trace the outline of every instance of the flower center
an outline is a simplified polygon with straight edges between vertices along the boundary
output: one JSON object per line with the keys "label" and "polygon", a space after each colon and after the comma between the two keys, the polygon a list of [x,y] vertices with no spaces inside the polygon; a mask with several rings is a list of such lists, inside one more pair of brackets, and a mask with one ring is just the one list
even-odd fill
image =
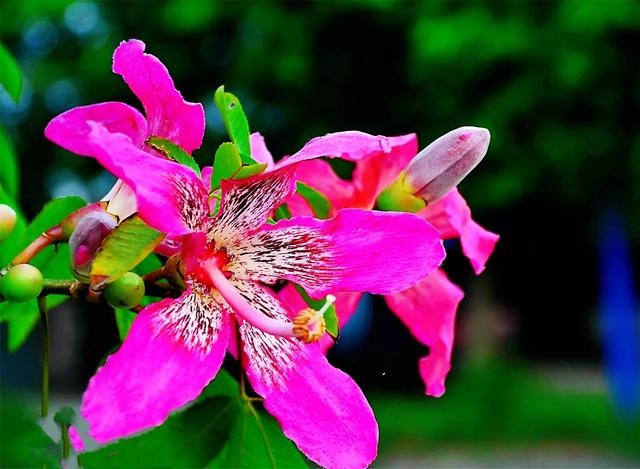
{"label": "flower center", "polygon": [[326,330],[326,326],[324,318],[324,314],[327,310],[336,300],[335,296],[331,295],[327,295],[325,303],[318,311],[311,308],[306,308],[299,312],[293,322],[294,326],[293,330],[296,337],[306,343],[311,343],[320,340]]}

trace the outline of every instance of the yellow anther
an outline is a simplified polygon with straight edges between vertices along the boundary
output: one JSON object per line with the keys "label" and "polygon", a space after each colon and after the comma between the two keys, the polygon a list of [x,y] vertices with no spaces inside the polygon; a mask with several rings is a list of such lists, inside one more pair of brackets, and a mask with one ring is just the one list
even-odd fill
{"label": "yellow anther", "polygon": [[299,313],[293,321],[293,330],[295,337],[307,343],[312,343],[320,340],[326,330],[326,327],[324,319],[322,315],[318,315],[318,311],[311,308],[306,308]]}

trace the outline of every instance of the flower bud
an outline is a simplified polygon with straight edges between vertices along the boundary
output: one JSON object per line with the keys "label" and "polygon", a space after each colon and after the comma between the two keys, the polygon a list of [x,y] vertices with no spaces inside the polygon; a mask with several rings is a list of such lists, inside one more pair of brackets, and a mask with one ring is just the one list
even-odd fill
{"label": "flower bud", "polygon": [[43,277],[40,271],[35,267],[29,264],[19,264],[9,269],[9,270],[0,280],[0,294],[4,300],[16,303],[22,303],[36,298],[42,291],[44,283]]}
{"label": "flower bud", "polygon": [[404,181],[407,189],[412,193],[428,202],[433,202],[441,198],[457,185],[482,160],[488,149],[490,138],[490,134],[487,129],[467,126],[456,129],[438,138],[415,156],[406,168]]}
{"label": "flower bud", "polygon": [[9,206],[5,204],[0,204],[0,242],[4,241],[12,232],[16,224],[17,219],[16,212]]}
{"label": "flower bud", "polygon": [[110,191],[103,197],[102,201],[107,203],[106,211],[111,214],[117,216],[119,220],[123,220],[129,217],[137,211],[137,205],[135,193],[133,191],[125,182],[119,179],[116,182]]}
{"label": "flower bud", "polygon": [[80,278],[84,280],[88,279],[93,261],[104,240],[117,225],[115,218],[104,211],[95,211],[86,215],[79,220],[69,240],[69,247],[71,252],[72,266],[74,273]]}
{"label": "flower bud", "polygon": [[103,296],[109,305],[118,308],[131,308],[139,304],[145,293],[145,285],[143,279],[138,275],[132,272],[127,272],[119,278],[106,286],[103,292]]}

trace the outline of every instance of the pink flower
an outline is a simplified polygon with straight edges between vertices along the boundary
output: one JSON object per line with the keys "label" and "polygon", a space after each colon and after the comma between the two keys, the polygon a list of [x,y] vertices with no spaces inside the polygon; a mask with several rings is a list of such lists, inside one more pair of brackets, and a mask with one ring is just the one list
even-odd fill
{"label": "pink flower", "polygon": [[[268,215],[295,193],[295,171],[299,162],[330,154],[356,160],[387,144],[386,139],[356,132],[347,133],[348,146],[331,136],[316,138],[281,165],[272,165],[269,172],[243,180],[222,180],[219,211],[211,218],[207,179],[210,171],[204,171],[202,181],[193,170],[169,160],[157,158],[140,148],[129,135],[112,131],[101,122],[90,122],[85,126],[58,125],[51,139],[97,160],[134,190],[140,216],[151,226],[172,236],[180,236],[187,289],[178,299],[167,299],[149,306],[139,313],[124,343],[91,380],[83,401],[83,415],[90,424],[90,434],[101,443],[161,424],[173,410],[195,398],[219,370],[236,322],[243,352],[242,361],[254,390],[264,398],[265,408],[280,421],[284,432],[309,458],[326,467],[359,467],[368,465],[376,456],[378,432],[374,416],[363,394],[352,379],[329,364],[317,343],[308,345],[302,342],[317,325],[318,315],[292,314],[268,286],[282,279],[298,283],[315,299],[335,291],[367,291],[384,294],[406,289],[435,269],[445,256],[437,230],[416,215],[346,209],[327,220],[299,217],[269,225]],[[255,143],[252,154],[259,161],[267,157]],[[350,151],[336,153],[336,145],[345,147]]]}
{"label": "pink flower", "polygon": [[[132,91],[140,99],[146,114],[146,118],[135,108],[120,102],[107,102],[77,107],[63,113],[52,120],[45,130],[45,135],[54,142],[75,153],[86,154],[88,150],[84,139],[70,139],[60,140],[60,135],[65,135],[64,128],[76,128],[80,134],[89,132],[89,122],[98,122],[111,132],[127,135],[138,149],[156,154],[145,145],[149,137],[158,137],[169,140],[190,154],[201,145],[204,134],[205,124],[204,110],[201,104],[185,101],[176,89],[167,69],[155,56],[144,53],[145,44],[138,40],[123,41],[116,49],[113,58],[113,72],[121,75]],[[123,219],[136,212],[135,198],[130,188],[118,180],[113,188],[102,200],[109,201],[107,211]]]}
{"label": "pink flower", "polygon": [[[415,134],[387,138],[383,150],[373,151],[356,161],[351,182],[337,176],[326,161],[306,161],[300,164],[297,173],[299,180],[325,194],[332,203],[332,213],[347,207],[373,208],[378,197],[385,188],[398,179],[411,162],[413,167],[440,168],[429,181],[446,180],[450,182],[458,178],[459,174],[446,171],[452,165],[447,162],[463,161],[464,171],[478,162],[488,146],[488,132],[484,129],[464,128],[447,134],[448,139],[440,138],[416,157],[418,148]],[[449,280],[443,270],[437,269],[406,290],[384,295],[388,306],[403,322],[420,342],[430,347],[430,354],[419,361],[419,370],[426,387],[426,394],[438,397],[445,392],[444,382],[450,367],[456,309],[464,295],[461,289]],[[464,253],[470,261],[477,275],[482,272],[499,236],[484,229],[471,218],[471,210],[455,187],[436,202],[431,203],[417,214],[438,228],[442,239],[459,238]],[[357,306],[361,293],[337,293],[336,307],[341,325],[347,322]],[[309,213],[310,209],[301,197],[294,197],[289,204],[294,214]],[[289,303],[297,304],[295,289],[286,287],[281,294]],[[457,141],[462,129],[464,135],[471,133],[462,143]],[[323,342],[325,349],[333,343],[326,337]],[[333,135],[340,139],[340,134]],[[430,164],[432,158],[436,163]]]}

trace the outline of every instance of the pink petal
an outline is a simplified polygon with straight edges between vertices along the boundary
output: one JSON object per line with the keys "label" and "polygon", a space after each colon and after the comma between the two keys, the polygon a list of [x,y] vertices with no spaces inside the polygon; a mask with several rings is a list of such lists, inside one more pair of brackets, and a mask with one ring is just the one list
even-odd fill
{"label": "pink petal", "polygon": [[76,427],[72,425],[68,428],[68,433],[71,445],[75,452],[79,452],[84,451],[85,447],[84,442],[81,436]]}
{"label": "pink petal", "polygon": [[135,109],[123,103],[117,102],[106,102],[87,106],[76,107],[61,114],[52,119],[45,129],[45,136],[55,143],[69,151],[85,156],[94,156],[91,143],[87,138],[90,131],[88,122],[93,121],[102,124],[109,132],[126,134],[136,147],[142,148],[147,136],[147,123],[143,116]]}
{"label": "pink petal", "polygon": [[207,198],[208,194],[201,181],[193,170],[175,162],[154,156],[136,148],[128,137],[122,134],[109,133],[102,125],[90,122],[91,131],[86,138],[91,146],[91,153],[106,169],[129,185],[135,191],[138,207],[138,211],[143,220],[154,228],[166,233],[176,235],[185,234],[201,228],[208,215]]}
{"label": "pink petal", "polygon": [[457,308],[464,295],[461,289],[450,281],[442,269],[437,269],[416,285],[404,291],[385,296],[390,308],[403,322],[419,341],[430,348],[429,356],[420,359],[419,367],[421,376],[426,386],[426,394],[437,397],[441,396],[445,391],[444,381],[451,367],[450,360],[453,346],[455,319]]}
{"label": "pink petal", "polygon": [[267,163],[267,170],[271,170],[274,166],[274,161],[272,156],[266,145],[264,138],[260,133],[256,132],[250,135],[250,141],[251,155],[254,160],[259,163]]}
{"label": "pink petal", "polygon": [[320,157],[329,157],[340,158],[353,161],[361,159],[374,153],[380,152],[389,153],[391,150],[391,142],[387,137],[370,135],[363,132],[355,131],[345,131],[329,134],[311,139],[303,148],[293,155],[285,160],[286,164],[303,161]]}
{"label": "pink petal", "polygon": [[366,291],[383,294],[406,289],[423,278],[440,264],[444,257],[444,252],[438,231],[415,215],[390,212],[377,212],[352,209],[344,209],[331,220],[321,220],[305,217],[282,220],[274,225],[266,225],[256,232],[245,236],[226,247],[231,260],[226,268],[240,278],[247,278],[272,284],[281,279],[291,280],[303,286],[312,297],[319,298],[331,293],[346,291]]}
{"label": "pink petal", "polygon": [[189,290],[176,300],[167,299],[150,305],[138,314],[125,341],[116,353],[108,357],[105,364],[90,381],[82,402],[82,415],[90,424],[89,434],[99,442],[104,443],[162,424],[171,412],[196,398],[217,373],[222,363],[230,333],[228,313],[198,286],[197,290]]}
{"label": "pink petal", "polygon": [[220,244],[225,244],[231,240],[244,237],[246,233],[257,229],[266,223],[271,212],[285,201],[295,190],[295,181],[293,177],[295,166],[290,166],[261,174],[250,178],[239,180],[222,180],[220,210],[216,217],[212,220],[209,237]]}
{"label": "pink petal", "polygon": [[155,136],[167,139],[178,145],[189,153],[201,146],[205,127],[205,120],[204,109],[200,103],[193,103],[185,101],[180,93],[176,89],[167,69],[155,56],[144,53],[145,45],[141,40],[129,40],[120,44],[113,54],[113,72],[121,75],[125,81],[143,104],[147,117],[149,136]]}
{"label": "pink petal", "polygon": [[[356,199],[357,194],[353,183],[339,177],[333,170],[329,162],[322,160],[311,160],[302,162],[297,166],[296,175],[297,180],[319,191],[327,197],[331,203],[331,215],[335,215],[339,209],[346,208],[357,208],[370,209],[368,197],[361,205]],[[294,215],[308,215],[308,206],[304,200],[298,196],[294,196],[288,201],[291,210]],[[297,205],[300,203],[304,205]]]}
{"label": "pink petal", "polygon": [[443,198],[434,203],[429,205],[419,214],[437,228],[441,233],[443,239],[454,238],[460,238],[462,249],[465,255],[469,259],[476,274],[480,274],[484,269],[487,261],[494,249],[495,245],[499,239],[498,235],[483,228],[471,218],[471,211],[466,202],[457,189],[453,189]]}
{"label": "pink petal", "polygon": [[[297,340],[271,336],[244,322],[240,328],[247,375],[255,391],[264,398],[265,409],[279,421],[286,436],[291,439],[306,456],[323,467],[367,467],[375,458],[377,453],[378,431],[374,415],[362,392],[354,381],[347,375],[329,364],[316,344],[307,346]],[[263,310],[284,319],[288,315],[281,304],[269,293],[258,294],[254,291],[254,301],[262,305]]]}

